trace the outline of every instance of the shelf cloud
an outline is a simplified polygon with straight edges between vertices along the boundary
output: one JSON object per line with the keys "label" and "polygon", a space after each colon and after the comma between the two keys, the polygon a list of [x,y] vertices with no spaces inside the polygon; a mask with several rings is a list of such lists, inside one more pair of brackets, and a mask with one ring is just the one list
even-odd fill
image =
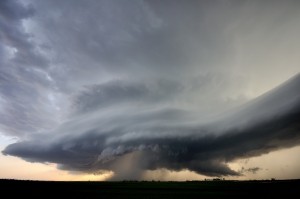
{"label": "shelf cloud", "polygon": [[113,179],[141,179],[145,171],[161,169],[180,171],[185,169],[207,176],[239,176],[247,172],[255,173],[261,168],[255,167],[238,171],[229,167],[228,163],[240,159],[254,157],[274,151],[299,145],[300,86],[299,65],[299,42],[300,26],[299,1],[294,0],[282,1],[200,1],[112,0],[70,1],[5,0],[0,2],[0,134],[18,139],[3,150],[2,154],[19,157],[29,162],[54,163],[64,170],[91,173],[114,171]]}
{"label": "shelf cloud", "polygon": [[[300,141],[299,127],[300,105],[300,96],[297,90],[300,85],[300,76],[298,75],[275,89],[239,107],[235,110],[227,112],[217,118],[206,123],[190,122],[189,112],[182,112],[178,110],[168,110],[160,108],[157,112],[150,109],[137,110],[141,109],[128,105],[129,109],[118,108],[118,113],[109,113],[114,106],[105,105],[103,109],[100,103],[97,109],[88,111],[84,110],[81,117],[69,121],[49,134],[34,137],[27,141],[22,141],[8,146],[2,153],[21,157],[29,161],[46,162],[52,162],[60,164],[62,169],[95,172],[99,170],[112,170],[118,174],[124,175],[118,161],[125,158],[130,154],[135,154],[132,163],[132,172],[141,172],[145,170],[152,170],[163,168],[174,170],[188,169],[204,175],[213,176],[242,175],[241,173],[232,170],[225,164],[236,159],[257,156],[279,149],[298,145]],[[106,103],[113,103],[116,107],[132,102],[135,98],[140,99],[150,94],[144,89],[132,89],[121,84],[123,89],[120,93],[119,87],[113,84],[112,88],[108,85],[98,88],[98,93],[77,98],[85,101],[87,106],[95,107],[94,101],[111,96],[119,95],[118,100]]]}

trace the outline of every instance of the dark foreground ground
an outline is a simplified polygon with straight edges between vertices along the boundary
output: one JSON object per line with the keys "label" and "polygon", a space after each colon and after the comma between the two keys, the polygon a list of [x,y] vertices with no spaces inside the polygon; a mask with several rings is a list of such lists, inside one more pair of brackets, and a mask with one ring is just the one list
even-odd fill
{"label": "dark foreground ground", "polygon": [[296,180],[256,181],[213,181],[169,182],[58,182],[36,181],[0,180],[0,192],[2,196],[12,197],[33,198],[51,198],[49,197],[58,198],[64,196],[68,198],[138,198],[140,199],[147,198],[151,199],[156,198],[170,198],[174,199],[178,198],[182,199],[199,198],[208,198],[251,197],[265,197],[269,198],[273,197],[292,198],[298,197],[300,193],[300,180]]}

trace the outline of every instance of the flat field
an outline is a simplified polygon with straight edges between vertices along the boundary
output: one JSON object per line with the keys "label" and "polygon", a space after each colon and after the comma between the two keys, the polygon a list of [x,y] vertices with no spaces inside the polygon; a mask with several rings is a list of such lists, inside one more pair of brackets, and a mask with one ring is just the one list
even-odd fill
{"label": "flat field", "polygon": [[273,197],[292,198],[298,197],[300,194],[300,180],[289,180],[243,181],[199,181],[177,182],[143,182],[132,181],[116,182],[64,182],[42,181],[30,181],[8,180],[0,180],[0,191],[3,196],[30,198],[60,198],[62,197],[73,198],[136,198],[140,199],[147,198],[151,199],[160,198],[170,198],[174,199],[178,198],[182,199],[199,198],[209,198],[256,197],[265,197],[269,198]]}

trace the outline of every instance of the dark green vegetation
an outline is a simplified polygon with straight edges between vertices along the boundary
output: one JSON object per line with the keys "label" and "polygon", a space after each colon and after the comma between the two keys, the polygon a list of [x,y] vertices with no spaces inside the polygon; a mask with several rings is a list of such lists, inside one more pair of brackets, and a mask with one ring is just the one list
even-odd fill
{"label": "dark green vegetation", "polygon": [[211,198],[244,197],[273,197],[292,198],[300,194],[300,180],[296,180],[248,181],[208,181],[174,182],[58,182],[36,181],[0,180],[0,190],[2,195],[9,197],[17,196],[33,198],[42,198],[47,197],[59,198],[63,196],[70,198],[137,198],[141,199],[146,198],[171,198],[173,199],[178,198],[182,199],[195,198]]}

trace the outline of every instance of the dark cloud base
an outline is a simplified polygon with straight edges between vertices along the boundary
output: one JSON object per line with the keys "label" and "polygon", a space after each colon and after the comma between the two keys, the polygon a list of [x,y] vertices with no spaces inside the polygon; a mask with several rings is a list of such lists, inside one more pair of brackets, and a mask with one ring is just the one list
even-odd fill
{"label": "dark cloud base", "polygon": [[[64,142],[50,146],[41,145],[35,141],[22,142],[10,145],[2,152],[6,155],[10,155],[17,156],[29,161],[46,162],[52,162],[62,164],[62,169],[73,170],[77,170],[87,172],[95,172],[98,170],[110,170],[119,157],[129,153],[140,151],[139,159],[131,163],[134,169],[137,167],[143,170],[149,169],[152,170],[160,168],[165,168],[178,171],[184,169],[188,169],[204,175],[210,176],[241,175],[226,166],[226,163],[236,159],[254,157],[284,148],[292,147],[300,144],[300,111],[298,111],[259,125],[253,127],[245,130],[229,132],[221,136],[210,136],[200,137],[194,136],[190,137],[168,138],[137,140],[126,143],[117,143],[109,147],[114,151],[106,158],[99,159],[99,155],[104,150],[101,146],[93,147],[94,140],[104,140],[101,136],[75,140],[76,145],[66,151]],[[81,144],[85,142],[86,148]]]}
{"label": "dark cloud base", "polygon": [[[97,173],[107,170],[115,171],[114,179],[140,179],[144,171],[164,168],[177,171],[186,169],[209,176],[242,175],[244,171],[235,171],[229,168],[227,163],[238,159],[256,156],[299,144],[300,75],[266,94],[243,105],[247,100],[247,93],[254,87],[264,89],[299,71],[297,53],[299,49],[299,1],[231,1],[179,1],[175,0],[151,1],[130,0],[126,1],[96,0],[87,2],[71,0],[32,1],[0,0],[0,131],[21,141],[5,147],[3,154],[19,157],[31,162],[56,163],[60,169]],[[220,115],[215,115],[232,108],[237,108]],[[255,173],[257,168],[248,170]]]}
{"label": "dark cloud base", "polygon": [[[45,136],[9,145],[2,154],[20,157],[28,161],[39,162],[51,162],[59,164],[61,169],[82,171],[95,173],[99,170],[110,170],[114,171],[116,175],[116,179],[120,179],[118,175],[122,178],[140,178],[143,171],[164,168],[178,171],[183,169],[187,169],[208,176],[227,176],[242,175],[242,172],[234,171],[227,166],[227,163],[237,159],[246,158],[257,156],[281,149],[295,146],[300,144],[300,103],[298,94],[293,93],[288,96],[280,97],[281,100],[277,99],[278,95],[283,93],[298,92],[294,89],[299,85],[300,76],[298,75],[290,81],[259,98],[254,100],[234,114],[243,116],[243,112],[250,113],[258,111],[257,116],[252,114],[252,118],[259,118],[260,121],[254,120],[256,122],[245,125],[235,125],[219,134],[215,133],[207,127],[193,127],[156,128],[151,129],[153,132],[157,131],[163,133],[166,131],[182,132],[180,133],[157,136],[140,137],[138,136],[127,140],[117,139],[112,142],[108,142],[109,139],[116,135],[122,136],[116,132],[108,132],[104,134],[94,131],[82,133],[81,136],[57,139],[56,141],[50,141],[49,137]],[[282,111],[264,110],[259,110],[257,107],[261,109],[263,102],[267,110],[267,104],[274,102],[277,101],[271,109],[277,109]],[[124,171],[119,161],[130,162],[131,169]],[[271,116],[266,117],[261,117],[260,113],[271,112]],[[293,103],[287,103],[289,99],[293,97]],[[239,121],[231,121],[234,123],[239,123]],[[205,134],[205,131],[210,132]]]}

